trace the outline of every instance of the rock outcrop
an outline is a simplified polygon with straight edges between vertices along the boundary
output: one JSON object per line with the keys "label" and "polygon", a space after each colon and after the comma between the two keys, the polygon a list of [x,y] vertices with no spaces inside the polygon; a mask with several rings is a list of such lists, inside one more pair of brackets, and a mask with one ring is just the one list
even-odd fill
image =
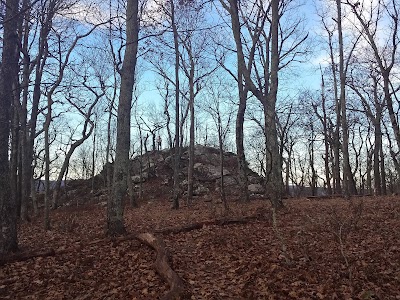
{"label": "rock outcrop", "polygon": [[[166,149],[159,151],[151,151],[141,156],[136,157],[132,160],[131,169],[131,179],[135,186],[135,190],[139,191],[139,185],[142,184],[143,190],[146,194],[151,195],[156,198],[170,194],[173,186],[173,166],[174,154],[173,150]],[[195,145],[194,178],[194,196],[200,196],[220,191],[220,186],[221,175],[220,168],[220,159],[219,150],[214,148],[200,145]],[[227,195],[239,195],[238,180],[237,157],[234,153],[228,152],[224,152],[224,165],[223,174]],[[187,180],[189,157],[188,148],[186,147],[181,150],[180,172],[179,177],[182,195],[186,193],[188,181]],[[247,172],[252,184],[249,185],[249,192],[256,194],[264,193],[261,183],[262,179],[259,175],[248,168]]]}

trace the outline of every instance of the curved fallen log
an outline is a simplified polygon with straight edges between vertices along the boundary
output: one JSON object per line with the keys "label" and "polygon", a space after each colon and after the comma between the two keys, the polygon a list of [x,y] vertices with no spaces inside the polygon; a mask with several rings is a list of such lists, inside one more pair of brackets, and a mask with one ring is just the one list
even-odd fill
{"label": "curved fallen log", "polygon": [[169,292],[160,299],[167,300],[182,299],[185,295],[185,289],[183,281],[169,265],[169,255],[164,242],[150,233],[143,233],[138,235],[135,237],[152,248],[157,252],[157,256],[155,264],[156,271],[165,279],[170,286]]}

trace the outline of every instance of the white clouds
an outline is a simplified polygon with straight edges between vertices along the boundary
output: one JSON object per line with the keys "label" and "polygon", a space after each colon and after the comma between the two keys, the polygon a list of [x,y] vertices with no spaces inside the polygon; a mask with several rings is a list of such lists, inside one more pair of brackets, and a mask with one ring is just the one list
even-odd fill
{"label": "white clouds", "polygon": [[109,17],[109,9],[108,5],[105,5],[103,1],[96,1],[98,2],[85,0],[83,1],[76,1],[69,4],[65,1],[65,9],[64,9],[58,13],[62,16],[84,24],[86,23],[91,24],[97,24],[105,22]]}

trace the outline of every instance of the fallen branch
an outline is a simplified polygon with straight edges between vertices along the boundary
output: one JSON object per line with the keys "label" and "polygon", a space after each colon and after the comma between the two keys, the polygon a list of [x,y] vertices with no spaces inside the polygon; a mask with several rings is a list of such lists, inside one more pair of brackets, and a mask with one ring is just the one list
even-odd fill
{"label": "fallen branch", "polygon": [[52,256],[56,255],[56,251],[53,249],[41,249],[39,250],[27,252],[16,253],[12,255],[4,257],[0,259],[0,266],[2,266],[8,263],[16,262],[20,262],[35,258]]}
{"label": "fallen branch", "polygon": [[157,256],[155,264],[155,267],[157,271],[167,282],[170,286],[169,292],[160,299],[166,300],[181,299],[185,294],[185,289],[183,281],[169,265],[169,255],[164,242],[150,233],[143,233],[136,236],[140,241],[146,244],[152,248],[157,252]]}
{"label": "fallen branch", "polygon": [[[311,200],[331,199],[336,198],[345,198],[345,195],[341,194],[333,194],[331,195],[321,195],[311,196],[307,196],[306,199]],[[350,198],[358,198],[371,197],[374,195],[366,194],[364,195],[362,194],[358,195],[350,195]]]}
{"label": "fallen branch", "polygon": [[245,224],[254,221],[267,218],[265,216],[261,217],[258,215],[256,216],[250,216],[238,218],[234,218],[226,219],[226,218],[215,220],[210,220],[199,222],[178,226],[160,229],[157,229],[153,232],[161,234],[172,234],[183,233],[195,230],[201,229],[207,226],[223,226],[237,224]]}
{"label": "fallen branch", "polygon": [[[29,252],[16,253],[6,257],[0,258],[0,266],[10,263],[27,260],[39,257],[45,257],[59,255],[73,251],[81,250],[86,246],[91,246],[102,243],[111,243],[114,245],[118,243],[130,240],[141,240],[137,237],[141,234],[131,233],[123,236],[111,238],[97,239],[86,243],[78,242],[76,246],[69,248],[60,250],[48,249],[33,250]],[[206,226],[223,226],[235,224],[245,224],[250,222],[269,218],[265,216],[255,215],[256,216],[251,216],[236,218],[226,218],[193,223],[180,226],[172,227],[156,230],[153,232],[159,234],[174,234],[187,232],[200,229]]]}

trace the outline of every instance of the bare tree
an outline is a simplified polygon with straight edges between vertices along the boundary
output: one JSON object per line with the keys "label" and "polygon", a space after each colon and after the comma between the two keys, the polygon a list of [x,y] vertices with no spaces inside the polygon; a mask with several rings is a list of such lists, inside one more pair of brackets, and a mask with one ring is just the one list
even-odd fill
{"label": "bare tree", "polygon": [[[245,84],[248,89],[262,104],[264,113],[264,124],[265,144],[267,151],[266,156],[267,166],[267,193],[273,205],[277,208],[283,206],[282,197],[282,170],[276,126],[276,106],[278,87],[278,72],[299,56],[297,51],[308,35],[299,36],[284,52],[282,43],[286,42],[289,35],[295,34],[296,30],[284,31],[280,23],[280,19],[284,13],[287,3],[273,0],[266,7],[264,1],[252,1],[246,2],[246,7],[242,10],[240,2],[233,0],[219,1],[229,15],[231,28],[234,38],[237,56],[237,67],[242,73]],[[300,23],[296,23],[290,28],[298,28]],[[247,35],[249,40],[243,41]],[[242,32],[246,28],[246,35]]]}
{"label": "bare tree", "polygon": [[[62,8],[62,1],[56,0],[39,2],[37,6],[33,6],[25,10],[24,26],[23,33],[23,48],[22,99],[20,107],[21,141],[22,162],[21,183],[22,192],[21,207],[21,219],[26,220],[28,216],[27,206],[29,201],[30,191],[30,186],[33,174],[32,164],[35,139],[44,129],[37,131],[37,121],[39,112],[39,106],[42,95],[43,87],[41,86],[43,74],[46,66],[49,55],[49,37],[52,27],[54,15]],[[33,15],[37,15],[36,22],[38,26],[38,35],[36,55],[33,60],[28,50],[30,42],[28,37],[32,34],[30,23]],[[32,99],[29,120],[27,119],[28,115],[28,103],[29,83],[32,72],[34,72]],[[24,1],[27,7],[31,5],[28,1]]]}
{"label": "bare tree", "polygon": [[211,117],[215,125],[218,137],[218,142],[220,165],[220,184],[219,188],[221,201],[224,205],[225,213],[229,210],[225,189],[225,181],[224,181],[226,173],[224,163],[224,151],[226,147],[226,140],[231,126],[231,122],[235,111],[232,109],[231,96],[224,83],[225,79],[218,78],[216,82],[206,88],[209,93],[207,99],[201,105],[204,109]]}
{"label": "bare tree", "polygon": [[119,72],[121,79],[120,93],[119,96],[117,118],[117,134],[112,193],[109,197],[107,208],[107,234],[110,235],[120,234],[125,232],[123,217],[123,197],[127,191],[127,180],[129,180],[129,165],[130,135],[131,111],[133,88],[135,81],[135,70],[136,70],[139,35],[138,0],[128,0],[126,8],[126,46],[122,66]]}
{"label": "bare tree", "polygon": [[[58,208],[58,199],[59,193],[61,186],[62,180],[68,168],[69,163],[72,156],[76,149],[80,146],[90,137],[93,132],[95,125],[92,119],[94,109],[100,99],[104,96],[105,92],[105,88],[103,79],[99,77],[99,83],[101,87],[100,92],[86,82],[86,75],[82,84],[93,94],[94,97],[86,112],[83,106],[81,107],[74,98],[67,97],[66,100],[81,114],[84,119],[83,124],[81,135],[78,139],[74,139],[69,146],[56,181],[53,188],[53,192],[52,205],[53,209]],[[83,105],[86,106],[86,103]]]}
{"label": "bare tree", "polygon": [[380,79],[379,72],[371,65],[364,67],[361,63],[357,63],[352,70],[350,79],[348,85],[355,94],[357,95],[364,113],[370,121],[374,130],[373,164],[374,182],[374,193],[377,195],[381,195],[385,189],[385,186],[383,178],[384,169],[381,168],[381,153],[383,152],[382,139],[383,131],[382,133],[381,123],[383,119],[384,107],[384,95],[380,91]]}
{"label": "bare tree", "polygon": [[[393,100],[395,96],[391,81],[392,72],[396,62],[398,53],[398,47],[400,43],[399,31],[400,13],[399,1],[391,0],[386,1],[380,0],[370,8],[364,6],[364,3],[360,4],[359,2],[353,3],[349,1],[345,2],[351,9],[359,24],[359,30],[371,49],[380,74],[382,76],[384,97],[397,146],[400,150],[400,128],[398,123],[397,114],[394,109]],[[387,38],[383,43],[381,48],[378,39],[378,34],[380,26],[384,26],[387,33]],[[393,158],[397,159],[395,155]]]}
{"label": "bare tree", "polygon": [[342,19],[342,4],[340,0],[336,0],[337,16],[336,20],[338,29],[339,57],[339,68],[340,90],[339,102],[340,110],[341,115],[340,116],[341,121],[342,137],[343,171],[343,184],[344,194],[347,198],[352,194],[356,194],[356,188],[353,176],[351,170],[349,152],[348,145],[349,147],[349,137],[347,117],[346,96],[346,77],[348,65],[349,60],[356,45],[355,42],[346,63],[344,55],[344,45]]}
{"label": "bare tree", "polygon": [[325,182],[328,194],[331,195],[333,192],[331,181],[331,174],[330,161],[331,157],[330,152],[331,154],[332,136],[332,130],[330,124],[332,122],[329,117],[327,110],[327,104],[324,75],[321,70],[321,103],[320,105],[323,112],[319,112],[317,103],[313,103],[312,105],[314,113],[320,122],[322,126],[322,132],[324,139],[324,153],[323,155],[325,171]]}

